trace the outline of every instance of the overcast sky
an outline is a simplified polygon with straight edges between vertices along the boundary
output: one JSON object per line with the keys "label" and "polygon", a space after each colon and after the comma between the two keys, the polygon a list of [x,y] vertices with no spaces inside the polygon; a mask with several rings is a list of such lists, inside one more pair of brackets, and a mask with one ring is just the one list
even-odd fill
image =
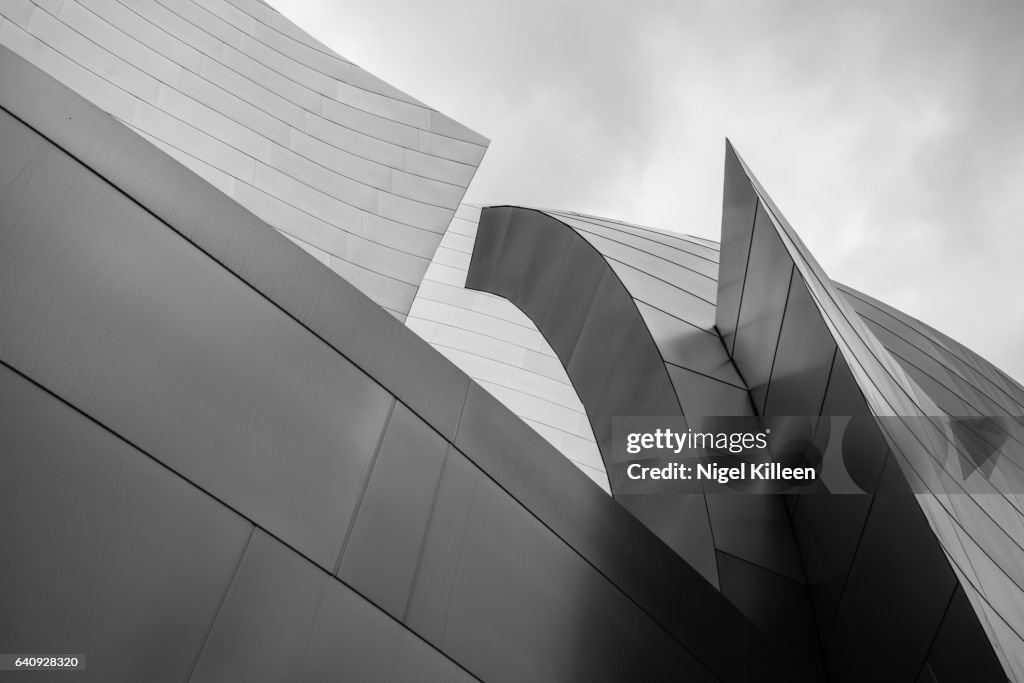
{"label": "overcast sky", "polygon": [[1024,218],[1024,1],[803,2],[480,0],[273,0],[287,16],[348,59],[492,139],[491,146],[468,193],[467,201],[570,209],[715,239],[719,238],[724,137],[729,138],[831,277],[894,305],[969,346],[1024,382]]}

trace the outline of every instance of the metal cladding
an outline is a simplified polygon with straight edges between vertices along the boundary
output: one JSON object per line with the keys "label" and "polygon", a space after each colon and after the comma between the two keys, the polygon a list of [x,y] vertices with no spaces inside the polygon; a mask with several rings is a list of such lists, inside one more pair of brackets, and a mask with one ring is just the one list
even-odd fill
{"label": "metal cladding", "polygon": [[424,277],[406,321],[407,325],[523,419],[605,490],[609,490],[607,475],[585,409],[562,364],[548,342],[528,317],[508,300],[490,293],[465,289],[481,208],[463,204],[458,209]]}
{"label": "metal cladding", "polygon": [[[1024,604],[1024,550],[1021,546],[1024,519],[1019,498],[1024,464],[1019,406],[1024,399],[1024,390],[975,355],[956,350],[959,345],[903,315],[878,323],[857,314],[858,308],[878,319],[885,309],[851,290],[845,296],[826,275],[730,146],[726,163],[741,170],[757,200],[748,259],[748,279],[759,254],[754,247],[761,231],[780,242],[791,263],[790,297],[781,325],[764,412],[779,414],[796,412],[790,401],[822,398],[821,414],[868,415],[878,418],[864,428],[881,431],[889,455],[881,465],[874,504],[866,511],[858,544],[831,625],[837,661],[858,649],[888,652],[892,662],[905,661],[908,672],[920,666],[914,654],[949,659],[933,644],[942,641],[943,632],[965,633],[969,625],[948,623],[968,611],[952,610],[953,602],[966,596],[1008,675],[1024,677],[1024,625],[1017,606]],[[794,340],[808,338],[808,323],[819,333],[826,329],[835,348],[829,374],[846,382],[852,377],[856,393],[846,391],[852,406],[828,406],[831,384],[810,379],[823,377],[830,345],[801,348]],[[958,425],[978,427],[978,420],[941,420],[943,416],[978,418],[984,409],[987,424],[971,431],[1002,457],[982,463]],[[871,331],[897,327],[899,323],[918,332],[903,332],[926,349],[946,348],[933,356],[889,331],[884,343]],[[829,554],[819,536],[805,546],[804,556]],[[744,316],[741,305],[734,358],[741,373],[745,370],[739,346]],[[772,304],[767,304],[751,317],[772,320]],[[941,367],[962,367],[978,386]],[[786,337],[787,325],[802,318],[797,336]],[[795,506],[794,525],[800,528],[804,497]],[[781,405],[773,405],[775,386],[782,388]],[[879,572],[889,577],[883,589],[876,584]],[[912,490],[915,496],[883,495],[901,490]],[[897,508],[912,499],[918,507]]]}
{"label": "metal cladding", "polygon": [[[829,280],[732,148],[727,144],[721,246],[647,228],[566,212],[494,206],[483,210],[467,285],[506,296],[524,311],[551,342],[580,393],[610,471],[619,457],[609,444],[612,415],[666,415],[853,416],[845,435],[856,454],[849,471],[869,494],[732,497],[704,496],[707,513],[676,495],[617,495],[617,481],[611,477],[612,494],[764,628],[783,627],[779,614],[786,610],[790,633],[813,632],[830,680],[914,680],[921,674],[938,680],[1024,678],[1024,626],[1016,613],[1023,602],[1021,486],[1023,388],[975,354],[910,317]],[[827,440],[825,422],[817,422],[806,435],[809,442]],[[682,516],[688,521],[685,530],[671,525]],[[946,651],[956,641],[958,657]]]}
{"label": "metal cladding", "polygon": [[[691,239],[574,214],[495,206],[482,214],[466,286],[506,296],[533,320],[562,361],[585,407],[609,472],[627,456],[612,449],[612,417],[621,416],[754,415],[750,399],[713,326],[715,248]],[[620,493],[625,482],[611,476],[611,494],[766,631],[790,634],[791,643],[815,642],[811,606],[794,536],[782,497]],[[817,679],[821,665],[816,648],[795,648],[790,654],[794,678]]]}
{"label": "metal cladding", "polygon": [[[830,280],[733,149],[727,143],[721,243],[572,212],[459,204],[488,144],[484,138],[338,57],[258,0],[10,0],[0,4],[0,615],[0,653],[81,653],[79,680],[371,680],[1024,681],[1024,388],[957,342],[880,302]],[[822,452],[834,442],[830,418],[841,416],[845,475],[865,493],[832,496],[823,478],[796,495],[636,492],[621,485],[624,456],[613,448],[613,417],[654,416],[689,423],[722,415],[777,425],[795,414],[801,441]]]}
{"label": "metal cladding", "polygon": [[748,680],[753,671],[777,680],[789,670],[782,635],[764,632],[526,424],[377,304],[204,180],[42,72],[0,46],[0,320],[0,433],[3,439],[0,484],[0,650],[6,652],[73,651],[87,658],[81,680],[622,680]]}
{"label": "metal cladding", "polygon": [[425,271],[487,148],[487,139],[370,74],[318,42],[259,0],[137,0],[61,0],[57,2],[11,0],[0,3],[0,43],[43,69],[171,155],[298,244],[402,320],[407,313]]}

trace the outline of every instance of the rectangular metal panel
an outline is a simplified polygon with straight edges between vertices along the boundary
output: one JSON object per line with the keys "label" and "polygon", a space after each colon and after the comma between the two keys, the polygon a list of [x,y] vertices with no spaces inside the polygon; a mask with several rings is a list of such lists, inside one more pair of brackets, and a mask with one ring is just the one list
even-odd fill
{"label": "rectangular metal panel", "polygon": [[403,405],[398,404],[392,414],[344,552],[338,576],[397,619],[403,620],[419,562],[421,550],[449,444]]}
{"label": "rectangular metal panel", "polygon": [[830,634],[836,609],[839,603],[869,508],[873,497],[866,495],[805,495],[792,497],[799,500],[793,518],[793,531],[799,547],[819,634],[818,639],[824,641]]}
{"label": "rectangular metal panel", "polygon": [[703,492],[672,494],[669,506],[664,496],[648,494],[616,494],[614,499],[648,528],[680,558],[716,590],[720,589],[717,564],[714,553],[715,541],[709,519],[707,504]]}
{"label": "rectangular metal panel", "polygon": [[[282,146],[275,145],[271,153],[271,163],[279,171],[317,191],[365,211],[375,212],[376,208],[378,189],[334,172],[325,167]],[[337,215],[329,208],[321,215],[331,223],[353,213],[347,208],[341,209]],[[309,204],[302,204],[303,208],[309,209],[324,204],[323,200],[314,198]],[[353,225],[365,224],[365,220],[348,220]]]}
{"label": "rectangular metal panel", "polygon": [[754,415],[749,391],[737,387],[673,365],[666,365],[684,414],[688,417],[703,416],[733,416]]}
{"label": "rectangular metal panel", "polygon": [[0,545],[3,555],[0,571],[0,650],[6,653],[80,653],[86,656],[86,670],[72,676],[81,681],[185,681],[253,527],[246,521],[107,430],[13,372],[0,365]]}
{"label": "rectangular metal panel", "polygon": [[461,186],[467,186],[476,172],[476,166],[462,163],[408,149],[406,149],[404,170],[417,175]]}
{"label": "rectangular metal panel", "polygon": [[[718,270],[717,253],[713,259],[702,253],[703,248],[681,240],[668,238],[640,229],[632,229],[628,226],[609,227],[605,224],[579,218],[569,221],[574,228],[589,239],[600,239],[606,243],[612,241],[619,242],[632,248],[647,252],[708,279],[713,286],[717,279]],[[713,289],[710,298],[715,301],[716,295]]]}
{"label": "rectangular metal panel", "polygon": [[132,0],[132,9],[147,20],[160,27],[179,40],[206,55],[219,58],[221,49],[222,40],[208,31],[202,29],[165,6],[158,0]]}
{"label": "rectangular metal panel", "polygon": [[741,375],[751,390],[756,410],[760,413],[763,408],[790,284],[791,275],[794,270],[792,259],[784,247],[763,207],[759,204],[755,223],[749,261],[746,272],[732,357]]}
{"label": "rectangular metal panel", "polygon": [[434,255],[433,261],[442,265],[461,270],[465,273],[468,269],[471,258],[471,254],[464,251],[451,249],[444,244],[444,238]]}
{"label": "rectangular metal panel", "polygon": [[466,507],[464,528],[456,562],[447,576],[448,596],[443,618],[444,648],[484,680],[507,681],[621,680],[622,672],[643,680],[715,680],[711,674],[623,594],[488,479],[480,478]]}
{"label": "rectangular metal panel", "polygon": [[633,297],[706,330],[713,330],[715,305],[688,291],[674,286],[643,270],[615,261],[609,261],[611,267]]}
{"label": "rectangular metal panel", "polygon": [[662,356],[665,361],[723,381],[739,388],[745,388],[721,339],[716,332],[702,329],[642,302],[637,302],[637,306]]}
{"label": "rectangular metal panel", "polygon": [[481,382],[491,394],[497,397],[516,414],[526,419],[531,419],[541,422],[557,429],[573,433],[579,433],[581,420],[585,420],[585,415],[579,410],[569,408],[549,400],[511,387]]}
{"label": "rectangular metal panel", "polygon": [[357,156],[394,168],[402,168],[404,163],[404,148],[344,127],[311,112],[307,112],[302,130],[312,136],[340,149],[344,149]]}
{"label": "rectangular metal panel", "polygon": [[157,25],[147,20],[136,12],[137,2],[126,11],[125,6],[116,0],[78,0],[79,4],[87,8],[128,35],[189,71],[199,72],[202,56],[200,52],[174,37],[163,25]]}
{"label": "rectangular metal panel", "polygon": [[447,183],[396,170],[393,173],[393,192],[404,197],[453,210],[457,208],[464,195],[466,187]]}
{"label": "rectangular metal panel", "polygon": [[[434,345],[445,357],[449,359],[464,371],[473,379],[479,382],[488,382],[496,384],[502,384],[510,366],[504,363],[496,361],[468,352],[439,345]],[[425,329],[426,333],[420,334],[428,341],[432,340],[436,324],[410,317],[407,322],[408,326],[418,331]]]}
{"label": "rectangular metal panel", "polygon": [[130,121],[132,125],[245,182],[252,182],[256,162],[254,158],[208,134],[199,128],[176,118],[164,111],[141,100],[136,105],[133,115]]}
{"label": "rectangular metal panel", "polygon": [[567,222],[579,231],[598,234],[611,238],[626,241],[641,248],[664,254],[667,259],[690,265],[711,277],[716,277],[719,254],[717,248],[710,248],[695,241],[697,238],[687,235],[675,234],[602,218],[561,211],[550,211],[549,213]]}
{"label": "rectangular metal panel", "polygon": [[381,387],[257,292],[140,207],[5,113],[0,120],[0,133],[9,151],[0,161],[3,186],[30,167],[33,183],[12,186],[3,199],[0,305],[0,357],[87,411],[186,477],[290,541],[319,561],[333,567],[354,503],[354,491],[378,439],[391,398]]}
{"label": "rectangular metal panel", "polygon": [[[666,281],[672,286],[682,289],[712,303],[716,301],[717,289],[715,278],[689,268],[689,263],[680,264],[678,258],[672,259],[665,254],[666,250],[653,245],[647,245],[642,249],[625,242],[628,237],[621,234],[609,239],[580,228],[579,232],[601,252],[607,259],[621,262]],[[703,261],[692,257],[691,261]],[[639,296],[639,292],[634,292],[634,296]],[[579,222],[572,222],[575,227]]]}
{"label": "rectangular metal panel", "polygon": [[321,108],[319,112],[321,116],[339,125],[352,130],[402,147],[417,148],[420,132],[417,128],[367,112],[335,99],[333,92],[321,98]]}
{"label": "rectangular metal panel", "polygon": [[154,102],[159,84],[156,79],[103,49],[80,34],[74,31],[60,20],[44,11],[37,8],[33,13],[27,26],[22,26],[25,30],[71,59],[87,67],[94,72],[130,93],[148,102]]}
{"label": "rectangular metal panel", "polygon": [[505,386],[536,396],[541,397],[577,411],[584,410],[575,391],[570,384],[553,380],[540,375],[513,367],[509,371],[505,382]]}
{"label": "rectangular metal panel", "polygon": [[[267,46],[311,68],[336,78],[343,78],[357,67],[346,60],[328,51],[323,47],[311,47],[317,42],[313,38],[293,25],[279,13],[258,1],[244,2],[234,0],[233,4],[242,8],[258,19],[255,29],[255,38]],[[280,30],[287,25],[288,29]]]}
{"label": "rectangular metal panel", "polygon": [[72,84],[75,91],[101,107],[112,115],[122,120],[130,120],[137,97],[84,67],[10,21],[0,16],[0,43],[23,58],[32,60],[34,64],[59,80]]}
{"label": "rectangular metal panel", "polygon": [[826,650],[832,670],[845,667],[845,660],[834,657],[844,638],[861,638],[871,646],[874,661],[869,665],[882,675],[901,680],[910,680],[922,665],[956,583],[956,579],[936,538],[928,529],[928,524],[896,463],[891,457],[883,470],[879,491],[869,514]]}
{"label": "rectangular metal panel", "polygon": [[975,612],[962,587],[958,586],[953,595],[928,656],[928,664],[937,681],[998,681],[1007,675],[998,665],[992,651],[993,647],[978,620]]}
{"label": "rectangular metal panel", "polygon": [[201,70],[194,72],[183,72],[179,88],[182,93],[238,123],[285,147],[289,144],[289,125],[258,107],[252,104],[205,78],[198,75]]}
{"label": "rectangular metal panel", "polygon": [[190,681],[194,682],[236,680],[256,682],[332,680],[468,681],[473,679],[443,655],[351,589],[259,529],[251,540]]}
{"label": "rectangular metal panel", "polygon": [[162,84],[157,99],[157,106],[168,114],[201,130],[225,144],[254,158],[266,162],[270,162],[273,143],[264,136],[195,100],[177,90]]}
{"label": "rectangular metal panel", "polygon": [[[309,112],[319,111],[320,94],[284,76],[256,60],[240,50],[226,44],[222,51],[221,62],[227,67],[256,83],[260,84],[268,90]],[[241,43],[241,36],[237,42]]]}
{"label": "rectangular metal panel", "polygon": [[366,213],[363,217],[363,236],[379,243],[428,258],[433,254],[439,243],[440,235],[431,231],[403,224],[372,213]]}
{"label": "rectangular metal panel", "polygon": [[256,39],[247,35],[241,37],[238,46],[239,50],[272,70],[309,89],[323,95],[333,95],[336,81],[331,77],[296,61]]}
{"label": "rectangular metal panel", "polygon": [[295,103],[265,87],[259,81],[255,81],[236,71],[217,59],[204,56],[200,75],[204,78],[280,120],[292,126],[301,127],[305,121],[306,111]]}
{"label": "rectangular metal panel", "polygon": [[256,23],[255,19],[244,12],[221,0],[191,0],[190,4],[196,4],[203,9],[196,13],[196,16],[205,16],[208,23],[213,17],[218,17],[220,21],[213,20],[220,25],[233,27],[242,34],[253,35],[255,31]]}
{"label": "rectangular metal panel", "polygon": [[418,137],[418,150],[424,152],[466,164],[478,165],[482,160],[487,148],[487,144],[478,142],[468,142],[442,134],[437,131],[429,132],[420,130]]}
{"label": "rectangular metal panel", "polygon": [[237,182],[233,187],[231,196],[255,215],[273,227],[287,234],[330,254],[343,258],[348,254],[348,241],[351,236],[350,232],[326,222],[295,207],[267,192],[248,183]]}
{"label": "rectangular metal panel", "polygon": [[348,103],[365,111],[421,129],[430,130],[430,110],[424,106],[415,104],[371,91],[343,81],[337,81],[336,86],[336,93],[329,93],[340,101]]}
{"label": "rectangular metal panel", "polygon": [[[598,286],[604,273],[603,262],[590,246],[581,240],[567,240],[566,246],[557,245],[560,251],[554,251],[555,255],[565,252],[561,268],[547,269],[550,274],[542,282],[535,274],[526,276],[526,282],[536,283],[536,295],[521,301],[519,305],[533,320],[542,321],[536,326],[547,331],[547,341],[566,367],[573,356]],[[559,279],[554,282],[545,282],[552,274]],[[555,320],[558,324],[547,324]]]}
{"label": "rectangular metal panel", "polygon": [[135,133],[145,139],[228,196],[232,196],[236,187],[241,181],[230,175],[153,136],[130,124],[125,124]]}
{"label": "rectangular metal panel", "polygon": [[256,167],[254,186],[269,193],[301,211],[315,216],[333,225],[357,234],[360,230],[363,212],[350,204],[339,200],[276,168],[260,163]]}
{"label": "rectangular metal panel", "polygon": [[486,145],[489,143],[488,139],[442,113],[435,110],[430,110],[430,130],[441,135],[479,145]]}
{"label": "rectangular metal panel", "polygon": [[452,326],[440,324],[432,341],[439,344],[464,351],[475,353],[484,357],[514,365],[522,365],[526,350],[522,347],[480,334]]}
{"label": "rectangular metal panel", "polygon": [[[633,516],[618,506],[608,506],[605,492],[585,479],[568,460],[557,458],[542,438],[520,421],[508,419],[508,410],[479,386],[471,385],[456,445],[559,536],[597,567],[657,620],[725,678],[740,676],[744,665],[732,644],[740,635],[742,618],[699,573]],[[446,478],[461,472],[462,479],[451,482],[452,491],[461,496],[471,495],[473,478],[459,469],[446,469]],[[693,517],[676,518],[681,533],[688,538],[693,532]],[[464,523],[455,508],[451,508],[452,521],[441,528],[450,529]],[[434,562],[455,562],[450,554],[436,553]],[[692,613],[715,615],[707,620],[692,620]],[[457,542],[449,537],[451,531],[440,532],[451,547]],[[702,497],[696,495],[695,500],[706,514]],[[469,503],[463,500],[456,508],[460,511]],[[438,510],[450,510],[440,504],[444,497],[439,497]],[[432,613],[441,608],[435,605],[427,612]],[[434,579],[435,585],[442,586],[441,579]],[[433,570],[444,576],[439,566]]]}
{"label": "rectangular metal panel", "polygon": [[544,338],[536,328],[508,321],[497,317],[476,312],[463,308],[456,308],[451,321],[454,325],[498,339],[502,339],[536,352],[546,353],[550,356],[551,352]]}
{"label": "rectangular metal panel", "polygon": [[333,146],[326,141],[297,129],[291,130],[290,149],[299,154],[344,176],[382,190],[390,191],[391,183],[391,168],[387,166],[353,154]]}
{"label": "rectangular metal panel", "polygon": [[136,68],[166,84],[173,86],[177,84],[183,70],[182,66],[137,40],[132,36],[113,26],[92,12],[73,1],[64,2],[57,18],[77,33]]}
{"label": "rectangular metal panel", "polygon": [[[595,439],[605,454],[611,454],[612,422],[616,405],[629,405],[636,416],[680,415],[680,407],[664,364],[657,353],[651,353],[651,340],[640,334],[617,334],[625,322],[635,318],[639,323],[640,315],[614,275],[606,269],[599,285],[593,291],[593,304],[578,335],[578,341],[567,367],[568,375],[573,378],[580,397],[592,417]],[[616,363],[609,367],[588,367],[596,358],[616,358]]]}
{"label": "rectangular metal panel", "polygon": [[[307,53],[315,52],[319,54],[327,54],[333,61],[337,62],[342,66],[355,67],[343,57],[330,52],[328,48],[273,9],[265,6],[262,18],[267,27],[302,46],[310,48]],[[262,3],[257,0],[232,0],[232,4],[241,7],[258,9]],[[257,37],[262,37],[261,26],[257,23],[256,30]]]}
{"label": "rectangular metal panel", "polygon": [[329,264],[331,269],[368,296],[373,302],[387,309],[400,313],[407,311],[415,298],[416,286],[365,268],[332,255]]}
{"label": "rectangular metal panel", "polygon": [[784,416],[814,416],[820,413],[836,349],[833,339],[801,278],[793,276],[772,370],[771,379],[762,414]]}
{"label": "rectangular metal panel", "polygon": [[565,371],[558,358],[535,351],[528,350],[524,359],[523,367],[530,371],[558,381],[567,381]]}
{"label": "rectangular metal panel", "polygon": [[789,518],[780,496],[766,495],[740,495],[720,494],[707,496],[708,511],[716,548],[751,564],[767,569],[802,585],[804,581],[804,573],[793,535]]}
{"label": "rectangular metal panel", "polygon": [[380,195],[378,202],[378,210],[381,215],[400,222],[441,233],[445,231],[453,216],[453,209],[434,205],[394,194],[389,193]]}
{"label": "rectangular metal panel", "polygon": [[[780,642],[776,647],[775,656],[785,659],[787,665],[786,682],[816,683],[826,679],[816,642],[808,595],[803,584],[788,579],[762,567],[724,553],[717,552],[722,592],[758,625],[763,632],[781,636]],[[764,672],[752,672],[752,678],[756,680]],[[764,680],[772,680],[767,675]]]}

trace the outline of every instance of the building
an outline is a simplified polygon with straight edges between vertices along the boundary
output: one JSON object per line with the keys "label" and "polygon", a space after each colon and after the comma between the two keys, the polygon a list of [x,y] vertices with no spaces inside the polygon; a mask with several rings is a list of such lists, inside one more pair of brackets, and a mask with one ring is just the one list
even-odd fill
{"label": "building", "polygon": [[[1024,388],[976,355],[931,328],[828,278],[733,149],[727,146],[721,243],[570,212],[460,204],[488,143],[485,138],[335,55],[258,0],[9,0],[0,14],[0,487],[0,653],[83,655],[82,680],[1007,680],[1024,680],[1024,522],[1021,510]],[[789,428],[816,453],[837,455],[862,493],[679,494],[626,491],[611,421],[620,416],[809,418]]]}

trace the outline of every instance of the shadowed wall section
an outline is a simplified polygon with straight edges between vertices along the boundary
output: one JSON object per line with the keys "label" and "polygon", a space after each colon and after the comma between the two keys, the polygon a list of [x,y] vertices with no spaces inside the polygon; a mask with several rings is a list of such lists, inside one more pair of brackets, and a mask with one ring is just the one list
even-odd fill
{"label": "shadowed wall section", "polygon": [[[1020,678],[1021,633],[1014,610],[998,607],[1020,603],[1021,530],[1020,479],[1023,440],[1019,415],[1024,399],[1020,386],[952,340],[870,298],[831,282],[734,151],[727,145],[721,251],[712,243],[571,212],[498,207],[483,210],[466,286],[505,296],[527,314],[550,342],[582,399],[610,473],[620,456],[611,450],[611,421],[615,415],[759,415],[769,420],[787,416],[851,416],[842,445],[846,465],[869,495],[736,496],[703,496],[618,495],[615,477],[611,477],[612,494],[758,623],[800,639],[816,654],[818,646],[831,679],[957,680],[966,661],[978,679]],[[828,423],[810,420],[798,436],[806,444],[829,442]],[[988,426],[967,436],[927,416],[965,417],[957,424]],[[942,648],[957,640],[963,659],[947,657]]]}
{"label": "shadowed wall section", "polygon": [[[616,461],[612,446],[612,417],[618,415],[684,415],[659,352],[631,296],[599,252],[566,225],[541,211],[509,207],[494,207],[483,210],[466,286],[508,298],[533,321],[561,360],[585,407],[608,471]],[[701,496],[685,498],[695,506],[687,516],[687,533],[674,536],[669,525],[675,515],[649,508],[649,497],[629,496],[621,501],[714,584],[718,585],[708,515]],[[614,496],[618,481],[610,480]]]}
{"label": "shadowed wall section", "polygon": [[503,297],[465,287],[480,215],[480,208],[463,204],[459,208],[426,272],[406,322],[408,326],[510,408],[607,492],[609,487],[604,464],[584,408],[558,357],[530,319],[512,303]]}
{"label": "shadowed wall section", "polygon": [[511,412],[377,304],[218,190],[118,122],[5,49],[0,47],[0,413],[0,605],[0,652],[82,652],[88,660],[79,680],[211,680],[620,681],[624,672],[644,680],[778,680],[789,668],[772,639]]}
{"label": "shadowed wall section", "polygon": [[[559,356],[585,407],[609,474],[624,455],[612,449],[612,417],[627,416],[752,415],[750,401],[712,325],[714,294],[703,288],[715,280],[683,264],[696,260],[694,242],[676,261],[660,257],[657,240],[672,240],[670,236],[635,226],[613,226],[592,217],[511,207],[492,207],[483,210],[466,285],[506,297],[531,318]],[[802,568],[782,497],[764,495],[620,494],[622,481],[610,476],[613,496],[766,630],[785,634],[791,645],[815,642],[812,615]],[[793,646],[792,676],[817,677],[817,647]],[[673,278],[674,270],[685,270],[683,277]],[[667,361],[661,349],[666,349],[674,362]]]}
{"label": "shadowed wall section", "polygon": [[[960,638],[960,657],[973,667],[975,679],[999,680],[1003,674],[996,655],[1002,653],[1000,630],[992,628],[983,608],[962,609],[968,597],[981,604],[974,582],[958,566],[967,556],[944,528],[942,494],[953,491],[952,480],[922,482],[921,470],[940,453],[941,430],[925,417],[942,414],[871,333],[827,277],[732,148],[727,144],[717,324],[741,375],[750,386],[755,408],[764,417],[794,415],[853,416],[843,438],[843,458],[869,495],[791,495],[788,505],[811,595],[820,640],[831,680],[958,680],[958,671],[935,645]],[[947,505],[961,513],[980,504],[962,491],[947,498]],[[824,423],[805,437],[821,445],[828,441]],[[1006,558],[1015,552],[1015,543],[1010,537],[997,544]],[[1014,672],[1013,655],[1002,656],[1003,669]],[[981,523],[980,509],[967,518]]]}

